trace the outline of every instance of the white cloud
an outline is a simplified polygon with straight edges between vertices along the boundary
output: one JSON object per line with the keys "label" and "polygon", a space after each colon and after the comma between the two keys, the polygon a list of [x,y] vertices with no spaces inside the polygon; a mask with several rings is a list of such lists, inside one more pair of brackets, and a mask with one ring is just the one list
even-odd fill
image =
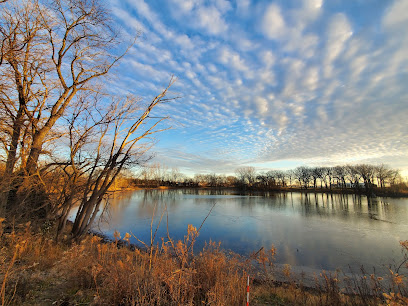
{"label": "white cloud", "polygon": [[218,35],[225,32],[229,27],[223,18],[223,14],[227,13],[232,7],[229,1],[223,0],[211,0],[210,3],[206,3],[200,0],[190,0],[186,1],[182,0],[171,0],[171,10],[173,17],[185,26],[189,27],[202,29],[206,31],[206,33],[213,35]]}
{"label": "white cloud", "polygon": [[215,74],[215,73],[219,72],[218,71],[215,65],[211,63],[212,64],[208,64],[207,66],[209,71]]}
{"label": "white cloud", "polygon": [[270,69],[266,68],[267,69],[262,69],[258,72],[256,74],[261,82],[259,82],[263,85],[267,84],[271,85],[275,85],[276,81],[276,77],[274,72]]}
{"label": "white cloud", "polygon": [[274,112],[272,116],[274,120],[277,124],[279,128],[280,133],[282,133],[287,126],[289,120],[288,116],[287,116],[285,111],[280,111],[282,112]]}
{"label": "white cloud", "polygon": [[219,58],[220,62],[236,70],[243,71],[248,71],[248,68],[244,61],[240,56],[239,53],[236,52],[224,46],[225,47],[222,47],[219,53]]}
{"label": "white cloud", "polygon": [[316,10],[320,10],[323,5],[323,0],[304,0],[303,3],[304,3],[304,7],[308,10],[312,10],[310,11]]}
{"label": "white cloud", "polygon": [[193,71],[187,70],[185,74],[189,79],[195,79],[197,76]]}
{"label": "white cloud", "polygon": [[174,39],[175,42],[180,46],[185,49],[186,49],[190,50],[194,48],[194,45],[190,38],[185,34],[180,34],[182,35],[177,35]]}
{"label": "white cloud", "polygon": [[359,77],[360,77],[361,73],[365,70],[368,65],[368,61],[367,56],[358,56],[351,61],[350,66],[351,73],[351,77],[353,80],[353,82],[357,82]]}
{"label": "white cloud", "polygon": [[195,5],[196,1],[194,0],[171,0],[172,4],[177,7],[174,11],[176,12],[180,12],[184,14],[185,14],[191,11]]}
{"label": "white cloud", "polygon": [[167,39],[172,39],[175,35],[175,33],[167,28],[160,20],[159,16],[156,12],[151,10],[148,4],[143,0],[127,0],[130,5],[142,16],[149,22],[152,28],[156,30],[159,34]]}
{"label": "white cloud", "polygon": [[156,81],[163,81],[166,76],[161,72],[152,67],[152,66],[138,62],[134,60],[130,60],[126,61],[135,69],[133,71],[137,74],[141,76],[148,76],[152,79]]}
{"label": "white cloud", "polygon": [[265,13],[263,16],[262,29],[265,36],[270,39],[275,40],[279,40],[284,47],[284,50],[288,52],[296,52],[299,57],[309,58],[315,55],[315,52],[319,39],[318,35],[305,31],[308,25],[319,17],[321,11],[320,8],[321,2],[314,0],[313,1],[305,0],[302,5],[295,9],[282,11],[280,7],[276,4],[272,4],[268,6]]}
{"label": "white cloud", "polygon": [[239,32],[235,32],[233,33],[229,32],[228,35],[232,41],[234,43],[235,43],[238,48],[242,51],[246,52],[254,50],[258,48],[259,46],[259,44],[243,36],[246,34],[244,34]]}
{"label": "white cloud", "polygon": [[307,72],[304,78],[303,84],[308,90],[313,91],[317,89],[319,82],[319,68],[317,67],[311,67]]}
{"label": "white cloud", "polygon": [[399,31],[405,29],[405,31],[408,24],[408,1],[404,0],[395,0],[393,4],[387,11],[383,18],[382,22],[384,26],[387,30],[395,30]]}
{"label": "white cloud", "polygon": [[288,59],[287,62],[288,73],[291,79],[292,78],[299,77],[303,75],[303,70],[305,67],[305,62],[300,59],[296,58],[290,58],[292,59]]}
{"label": "white cloud", "polygon": [[264,34],[267,38],[272,39],[276,39],[280,38],[285,35],[285,30],[286,30],[284,18],[283,18],[280,7],[276,4],[272,4],[268,6],[263,17],[262,28]]}
{"label": "white cloud", "polygon": [[320,0],[301,0],[301,5],[296,7],[287,14],[293,29],[301,33],[306,29],[308,25],[315,21],[321,15],[323,2]]}
{"label": "white cloud", "polygon": [[267,68],[271,68],[274,64],[276,60],[276,57],[271,50],[265,50],[261,52],[260,57],[262,59],[263,63],[266,67]]}
{"label": "white cloud", "polygon": [[293,30],[288,34],[290,34],[290,38],[287,42],[284,47],[285,51],[294,52],[298,56],[304,58],[310,58],[315,56],[317,48],[319,41],[319,37],[314,34],[303,34],[297,30]]}
{"label": "white cloud", "polygon": [[223,19],[220,11],[215,7],[212,6],[208,7],[199,7],[197,10],[197,16],[196,25],[201,28],[206,30],[210,34],[217,35],[226,31],[228,27]]}
{"label": "white cloud", "polygon": [[142,42],[138,44],[135,44],[139,51],[139,55],[138,53],[134,54],[135,58],[140,57],[140,51],[141,53],[142,51],[145,56],[145,61],[153,64],[162,63],[166,63],[172,60],[172,55],[170,51],[168,50],[164,50],[146,42]]}
{"label": "white cloud", "polygon": [[333,67],[333,63],[340,54],[344,49],[347,41],[352,35],[352,29],[350,24],[346,16],[341,13],[337,13],[332,19],[328,27],[325,64],[324,71],[326,77],[330,77],[332,72]]}
{"label": "white cloud", "polygon": [[268,100],[262,97],[258,97],[260,96],[256,97],[255,97],[254,101],[257,108],[258,113],[261,115],[263,115],[267,113],[268,111]]}
{"label": "white cloud", "polygon": [[225,0],[214,0],[214,3],[218,10],[223,14],[224,14],[228,11],[232,9],[232,7],[229,1]]}
{"label": "white cloud", "polygon": [[118,17],[125,23],[128,25],[130,25],[134,30],[138,31],[147,32],[146,27],[138,20],[132,16],[126,11],[118,7],[114,6],[113,6],[112,10],[114,14]]}

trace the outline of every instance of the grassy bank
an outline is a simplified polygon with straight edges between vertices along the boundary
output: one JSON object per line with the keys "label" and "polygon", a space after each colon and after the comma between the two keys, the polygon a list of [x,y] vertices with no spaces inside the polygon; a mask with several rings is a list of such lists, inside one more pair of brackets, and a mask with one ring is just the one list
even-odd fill
{"label": "grassy bank", "polygon": [[[118,241],[103,244],[100,237],[89,235],[79,244],[55,243],[52,238],[53,228],[43,228],[35,231],[29,224],[14,226],[2,222],[0,229],[1,242],[0,251],[0,265],[1,301],[2,305],[244,305],[246,301],[246,287],[247,275],[251,276],[250,305],[406,305],[408,301],[407,294],[407,280],[404,274],[408,269],[407,262],[403,262],[397,271],[391,271],[387,277],[378,277],[374,275],[362,275],[346,278],[336,273],[331,274],[323,272],[315,277],[315,286],[307,287],[302,284],[302,279],[294,275],[288,265],[281,271],[285,276],[285,282],[276,282],[274,276],[277,272],[274,263],[275,249],[261,250],[250,258],[244,258],[221,249],[219,244],[209,242],[201,252],[192,252],[198,231],[190,225],[183,241],[165,241],[145,251],[133,250],[126,247],[118,247]],[[406,256],[408,251],[408,242],[404,241],[401,245]],[[126,245],[129,237],[126,233],[122,239]]]}

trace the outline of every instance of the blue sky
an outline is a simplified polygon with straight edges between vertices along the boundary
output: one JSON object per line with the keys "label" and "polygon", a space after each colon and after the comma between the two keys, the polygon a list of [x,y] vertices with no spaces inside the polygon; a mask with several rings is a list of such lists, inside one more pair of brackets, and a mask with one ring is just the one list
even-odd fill
{"label": "blue sky", "polygon": [[142,34],[116,72],[115,89],[122,92],[129,92],[149,99],[168,83],[172,74],[179,78],[171,90],[182,98],[161,108],[157,113],[171,116],[173,129],[160,134],[153,150],[156,154],[154,161],[190,174],[199,173],[233,173],[239,166],[254,166],[259,170],[293,168],[300,165],[331,165],[351,163],[384,163],[408,173],[408,0],[288,0],[284,1],[216,0],[171,0],[165,1],[113,0],[108,2],[117,21],[129,35]]}

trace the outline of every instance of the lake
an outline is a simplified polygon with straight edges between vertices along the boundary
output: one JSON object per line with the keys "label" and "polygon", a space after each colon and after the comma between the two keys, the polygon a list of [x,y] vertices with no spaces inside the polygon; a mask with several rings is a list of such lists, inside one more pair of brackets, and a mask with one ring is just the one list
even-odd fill
{"label": "lake", "polygon": [[[368,201],[366,197],[351,195],[306,194],[297,192],[288,193],[240,194],[233,190],[222,190],[181,189],[177,190],[144,190],[120,193],[110,200],[110,206],[93,228],[109,236],[116,230],[124,236],[125,232],[133,233],[141,240],[150,243],[150,226],[153,212],[155,212],[153,223],[154,230],[159,221],[161,213],[167,208],[169,232],[172,238],[181,239],[186,234],[188,223],[198,228],[211,209],[216,204],[202,227],[195,247],[195,251],[203,247],[206,241],[220,241],[222,247],[244,255],[258,250],[263,246],[268,248],[273,244],[277,249],[276,263],[281,264],[289,264],[298,269],[311,270],[334,270],[338,268],[344,271],[349,271],[349,265],[355,272],[362,264],[367,268],[381,270],[390,264],[396,264],[402,257],[399,241],[408,239],[408,198],[375,198]],[[165,213],[157,235],[156,242],[167,236],[167,217]],[[132,237],[131,243],[140,244]]]}

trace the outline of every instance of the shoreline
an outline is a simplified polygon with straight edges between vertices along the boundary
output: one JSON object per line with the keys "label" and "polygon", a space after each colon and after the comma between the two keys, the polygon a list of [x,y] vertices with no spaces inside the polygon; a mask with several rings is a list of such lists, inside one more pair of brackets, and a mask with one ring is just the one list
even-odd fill
{"label": "shoreline", "polygon": [[109,193],[145,190],[179,190],[183,189],[196,190],[233,190],[239,192],[249,193],[253,192],[262,193],[274,193],[272,192],[286,193],[297,192],[307,194],[322,194],[333,195],[348,195],[365,196],[369,198],[383,197],[396,198],[408,198],[408,193],[377,189],[374,189],[372,195],[368,196],[364,191],[358,192],[352,189],[329,189],[323,188],[309,189],[293,187],[273,188],[268,189],[256,187],[245,187],[245,188],[234,186],[221,186],[217,187],[205,186],[163,186],[134,186],[122,188],[118,188],[114,190],[110,190]]}

